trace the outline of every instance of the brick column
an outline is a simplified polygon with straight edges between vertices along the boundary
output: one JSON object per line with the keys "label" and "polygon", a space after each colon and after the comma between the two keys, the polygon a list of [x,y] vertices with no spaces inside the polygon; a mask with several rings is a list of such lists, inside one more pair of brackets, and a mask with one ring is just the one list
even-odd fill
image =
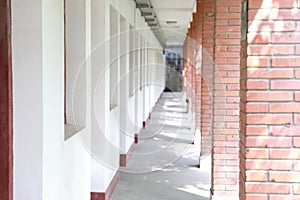
{"label": "brick column", "polygon": [[182,90],[183,92],[187,92],[187,90],[185,89],[187,89],[186,85],[187,79],[186,75],[188,74],[186,73],[187,67],[187,62],[186,57],[187,59],[186,55],[187,57],[187,39],[185,39],[184,44],[182,50],[183,48],[182,57],[182,73],[183,71],[182,76]]}
{"label": "brick column", "polygon": [[214,199],[231,199],[229,200],[239,199],[239,148],[240,110],[240,66],[241,58],[240,54],[241,48],[241,1],[235,0],[216,0],[215,53],[214,90],[214,126],[213,170],[212,178]]}
{"label": "brick column", "polygon": [[197,11],[195,15],[194,14],[195,32],[195,73],[195,111],[195,115],[196,131],[201,131],[201,94],[202,64],[202,3],[201,1],[197,1]]}
{"label": "brick column", "polygon": [[195,68],[195,59],[196,53],[195,48],[196,50],[196,44],[195,40],[196,36],[196,30],[195,13],[193,13],[193,20],[191,23],[191,28],[190,26],[191,32],[189,40],[190,42],[189,48],[190,54],[189,52],[190,63],[189,61],[191,73],[191,110],[194,118],[195,114],[195,109],[196,105],[195,98],[195,77],[196,73]]}
{"label": "brick column", "polygon": [[0,182],[0,199],[11,200],[13,199],[12,194],[13,196],[13,153],[12,149],[13,141],[13,135],[12,98],[12,72],[11,37],[11,7],[10,0],[1,0],[0,3],[0,44],[0,86],[1,90],[0,95],[0,109],[1,113],[0,120]]}
{"label": "brick column", "polygon": [[247,82],[247,109],[246,146],[247,150],[246,157],[246,192],[247,200],[291,200],[300,198],[300,96],[300,11],[300,0],[294,0],[270,1],[264,0],[249,0],[248,21],[249,19],[248,36]]}
{"label": "brick column", "polygon": [[202,139],[201,144],[201,155],[207,155],[211,153],[212,141],[212,129],[213,99],[213,82],[214,60],[214,49],[215,17],[215,2],[211,0],[203,0],[202,3],[202,64],[202,73],[201,94],[202,92],[201,101],[201,135]]}
{"label": "brick column", "polygon": [[191,26],[188,30],[187,37],[188,38],[186,42],[186,82],[187,98],[190,99],[191,97],[191,66],[191,47],[190,49],[191,44],[191,40],[189,39],[191,36],[192,31]]}

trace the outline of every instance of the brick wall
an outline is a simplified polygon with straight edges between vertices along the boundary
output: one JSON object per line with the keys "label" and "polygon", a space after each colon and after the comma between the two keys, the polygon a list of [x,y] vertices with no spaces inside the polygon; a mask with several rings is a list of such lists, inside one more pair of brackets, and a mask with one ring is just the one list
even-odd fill
{"label": "brick wall", "polygon": [[246,190],[247,200],[289,200],[300,199],[300,147],[299,143],[300,131],[299,121],[300,105],[299,99],[300,81],[299,71],[300,61],[300,12],[299,5],[300,1],[294,0],[249,0],[249,8],[248,15],[249,19],[248,30],[248,49],[247,72],[247,99],[246,112],[247,116],[246,139],[246,146],[247,150],[246,157]]}
{"label": "brick wall", "polygon": [[187,52],[186,51],[186,39],[185,39],[182,50],[182,91],[185,92],[186,92],[186,72],[185,74],[186,68],[186,58],[185,60]]}
{"label": "brick wall", "polygon": [[196,13],[193,13],[193,20],[191,24],[192,31],[191,38],[191,46],[190,44],[191,52],[191,61],[192,79],[192,110],[194,114],[193,116],[195,116],[196,110],[196,53],[197,55],[196,49],[197,43],[196,45],[197,31],[197,26]]}
{"label": "brick wall", "polygon": [[185,44],[186,57],[185,58],[185,68],[186,80],[186,84],[187,98],[190,99],[192,98],[192,92],[193,94],[192,87],[192,55],[194,52],[191,47],[192,46],[191,43],[192,42],[190,38],[192,37],[192,24],[191,22],[190,27],[188,30],[187,37]]}
{"label": "brick wall", "polygon": [[202,149],[201,154],[202,156],[211,153],[212,147],[212,128],[213,116],[212,118],[213,112],[213,84],[214,62],[214,44],[215,22],[215,2],[211,0],[203,0],[202,3],[202,64],[202,80],[201,78],[202,83],[201,88],[202,86],[201,107],[201,123]]}
{"label": "brick wall", "polygon": [[[187,39],[185,39],[183,47],[183,73],[182,82],[183,90],[186,94],[188,99],[188,85],[187,80],[188,82],[188,71],[187,73],[188,67],[188,63],[187,59],[188,53],[187,48],[188,44],[187,43]],[[188,32],[187,35],[188,37]]]}
{"label": "brick wall", "polygon": [[241,57],[240,53],[241,49],[241,2],[237,0],[216,0],[216,13],[215,50],[214,93],[214,151],[213,160],[214,164],[213,169],[214,196],[232,196],[232,199],[236,199],[239,194],[239,151],[240,107],[240,67]]}
{"label": "brick wall", "polygon": [[[192,71],[195,50],[186,41],[185,50],[189,63],[184,65],[188,67],[188,77],[192,90],[196,92],[196,127],[201,128],[202,139],[206,137],[212,130],[214,148],[212,154],[213,171],[212,178],[214,197],[220,197],[231,196],[231,199],[262,200],[300,199],[300,58],[300,0],[203,0],[198,3],[198,8],[188,35],[201,43],[203,47],[202,51],[196,51],[196,69],[201,68],[201,85],[199,81],[200,77]],[[202,155],[208,152],[207,148],[212,144],[206,140],[202,140]],[[213,113],[213,124],[210,123]]]}
{"label": "brick wall", "polygon": [[202,93],[201,95],[202,81],[201,79],[202,75],[202,3],[201,1],[197,1],[197,11],[194,15],[195,31],[194,29],[195,35],[195,72],[196,70],[195,77],[195,117],[196,129],[197,131],[201,131],[201,99]]}

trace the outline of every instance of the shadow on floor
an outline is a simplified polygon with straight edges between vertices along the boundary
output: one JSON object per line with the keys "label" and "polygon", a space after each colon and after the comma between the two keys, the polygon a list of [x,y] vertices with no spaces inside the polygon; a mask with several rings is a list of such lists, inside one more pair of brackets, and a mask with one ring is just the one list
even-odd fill
{"label": "shadow on floor", "polygon": [[[181,112],[181,110],[186,109],[186,102],[182,98],[182,93],[164,93],[153,111],[150,125],[142,131],[140,143],[135,145],[135,149],[127,167],[120,168],[121,176],[120,182],[117,187],[113,195],[112,200],[201,200],[208,200],[210,196],[210,156],[203,159],[203,167],[199,168],[199,163],[200,147],[192,144],[194,140],[194,133],[191,129],[193,123],[188,113]],[[174,119],[171,113],[174,112]]]}

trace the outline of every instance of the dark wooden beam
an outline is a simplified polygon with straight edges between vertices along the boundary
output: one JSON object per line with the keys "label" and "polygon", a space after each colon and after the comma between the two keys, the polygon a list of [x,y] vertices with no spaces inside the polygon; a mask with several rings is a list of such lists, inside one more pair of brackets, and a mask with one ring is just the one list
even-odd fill
{"label": "dark wooden beam", "polygon": [[0,178],[0,199],[7,200],[13,200],[13,151],[12,147],[13,143],[13,125],[12,121],[13,119],[12,115],[13,111],[12,98],[12,64],[11,41],[11,4],[10,0],[0,0]]}

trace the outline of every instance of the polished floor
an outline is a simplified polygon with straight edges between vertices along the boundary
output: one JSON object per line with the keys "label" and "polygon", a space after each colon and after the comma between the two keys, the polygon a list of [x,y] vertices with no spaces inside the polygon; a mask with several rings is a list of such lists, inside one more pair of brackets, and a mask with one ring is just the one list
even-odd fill
{"label": "polished floor", "polygon": [[208,200],[210,196],[210,156],[201,158],[201,168],[199,168],[199,154],[200,150],[199,145],[192,145],[195,137],[193,130],[193,119],[187,108],[188,106],[182,93],[164,93],[153,110],[149,125],[141,133],[139,143],[135,145],[133,154],[129,161],[127,167],[120,168],[121,178],[119,183],[112,197],[112,200],[204,200]]}

